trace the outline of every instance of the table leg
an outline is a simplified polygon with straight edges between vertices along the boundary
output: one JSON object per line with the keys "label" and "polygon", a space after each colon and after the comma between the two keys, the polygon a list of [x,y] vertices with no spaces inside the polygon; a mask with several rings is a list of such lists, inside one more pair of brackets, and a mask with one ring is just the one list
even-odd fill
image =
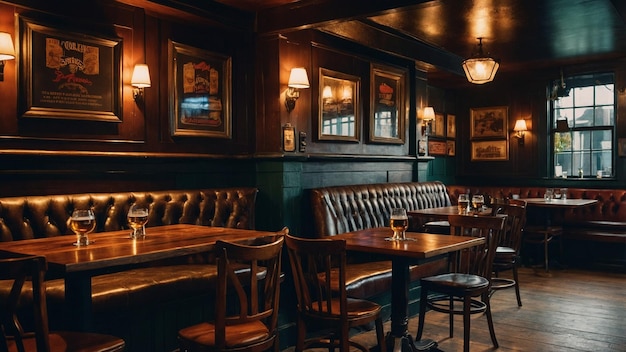
{"label": "table leg", "polygon": [[91,276],[89,276],[73,273],[67,273],[65,279],[65,302],[68,320],[68,324],[71,330],[80,331],[92,331],[94,326],[93,324],[92,303]]}
{"label": "table leg", "polygon": [[409,265],[409,261],[402,258],[394,258],[392,261],[392,286],[391,309],[391,330],[387,337],[387,346],[389,352],[404,352],[427,351],[432,348],[437,346],[436,342],[431,340],[425,339],[418,341],[414,341],[412,336],[408,333],[408,313],[409,291],[410,280]]}

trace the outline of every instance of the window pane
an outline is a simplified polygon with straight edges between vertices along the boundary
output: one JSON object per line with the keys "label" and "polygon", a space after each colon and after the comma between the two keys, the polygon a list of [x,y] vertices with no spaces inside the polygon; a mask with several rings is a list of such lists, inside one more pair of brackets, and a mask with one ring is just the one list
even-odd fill
{"label": "window pane", "polygon": [[614,123],[614,113],[613,106],[602,106],[604,107],[599,107],[595,109],[595,126],[612,126]]}
{"label": "window pane", "polygon": [[582,108],[578,108],[574,109],[575,113],[574,114],[575,117],[574,122],[574,127],[583,127],[592,126],[592,122],[594,119],[593,109],[586,107]]}
{"label": "window pane", "polygon": [[570,95],[566,97],[562,97],[555,101],[555,107],[559,107],[564,108],[569,107],[573,107],[573,94],[570,94]]}
{"label": "window pane", "polygon": [[574,104],[577,106],[588,106],[593,105],[594,101],[594,87],[581,87],[579,88],[571,89],[574,93]]}
{"label": "window pane", "polygon": [[596,105],[609,104],[613,105],[614,99],[614,85],[612,84],[608,84],[604,85],[600,85],[595,87],[596,97]]}
{"label": "window pane", "polygon": [[575,131],[573,132],[572,133],[572,149],[575,151],[588,150],[590,149],[591,141],[591,136],[590,131]]}

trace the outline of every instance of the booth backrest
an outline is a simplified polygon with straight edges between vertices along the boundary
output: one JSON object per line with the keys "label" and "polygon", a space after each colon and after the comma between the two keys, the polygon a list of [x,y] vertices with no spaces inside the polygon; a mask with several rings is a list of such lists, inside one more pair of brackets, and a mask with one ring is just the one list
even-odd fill
{"label": "booth backrest", "polygon": [[442,182],[436,181],[432,182],[384,183],[324,187],[311,190],[311,198],[315,227],[315,237],[329,236],[374,227],[387,226],[392,208],[399,207],[411,210],[452,205],[445,186]]}
{"label": "booth backrest", "polygon": [[97,225],[95,232],[110,231],[128,229],[127,214],[129,207],[134,203],[142,204],[150,207],[147,227],[181,223],[247,229],[253,229],[257,189],[252,187],[182,190],[110,193],[94,193],[14,197],[0,198],[0,241],[10,241],[70,234],[69,219],[74,209],[81,208],[92,208],[95,214]]}

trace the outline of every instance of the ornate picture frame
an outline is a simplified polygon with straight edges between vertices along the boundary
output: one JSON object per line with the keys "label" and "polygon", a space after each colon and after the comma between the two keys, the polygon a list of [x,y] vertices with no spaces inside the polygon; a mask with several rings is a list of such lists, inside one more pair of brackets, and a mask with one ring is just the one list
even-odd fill
{"label": "ornate picture frame", "polygon": [[470,109],[470,138],[474,139],[487,138],[507,138],[508,134],[508,107],[504,106],[497,107],[473,108]]}
{"label": "ornate picture frame", "polygon": [[318,128],[318,140],[332,140],[354,142],[358,142],[360,139],[359,135],[360,127],[360,103],[359,99],[360,95],[361,80],[359,77],[323,68],[319,68],[319,105]]}
{"label": "ornate picture frame", "polygon": [[405,138],[405,129],[406,109],[405,104],[406,70],[376,64],[372,64],[370,78],[371,83],[370,92],[370,100],[371,106],[369,130],[369,141],[376,143],[404,144]]}
{"label": "ornate picture frame", "polygon": [[87,34],[54,26],[19,15],[19,65],[20,69],[19,92],[20,101],[18,105],[22,118],[43,118],[99,121],[121,123],[122,109],[121,104],[122,98],[121,61],[122,39],[105,37],[97,34]]}
{"label": "ornate picture frame", "polygon": [[169,40],[168,45],[169,68],[168,72],[169,84],[170,132],[172,136],[189,136],[227,138],[231,138],[232,128],[232,108],[231,104],[232,84],[232,58],[227,56],[194,47]]}
{"label": "ornate picture frame", "polygon": [[505,138],[504,140],[496,140],[474,141],[471,142],[471,161],[505,161],[509,159],[509,155],[508,151],[509,143]]}

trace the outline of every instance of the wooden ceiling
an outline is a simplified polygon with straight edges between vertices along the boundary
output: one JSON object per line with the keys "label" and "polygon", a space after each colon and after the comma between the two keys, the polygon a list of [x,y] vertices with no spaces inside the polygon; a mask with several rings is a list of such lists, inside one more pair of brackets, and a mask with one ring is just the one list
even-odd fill
{"label": "wooden ceiling", "polygon": [[501,60],[501,71],[517,71],[529,68],[551,68],[591,62],[626,58],[626,1],[622,0],[387,0],[381,1],[341,0],[179,0],[183,2],[218,2],[231,8],[254,14],[256,18],[256,29],[260,35],[282,33],[305,28],[315,28],[325,32],[426,64],[429,74],[445,80],[463,79],[460,61],[475,54],[479,37],[483,37],[484,51]]}

